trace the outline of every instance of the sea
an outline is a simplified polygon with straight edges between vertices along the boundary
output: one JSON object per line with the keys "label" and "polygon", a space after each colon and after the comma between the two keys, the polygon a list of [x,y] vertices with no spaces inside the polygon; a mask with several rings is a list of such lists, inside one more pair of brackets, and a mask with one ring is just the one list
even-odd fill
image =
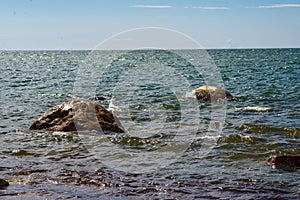
{"label": "sea", "polygon": [[[157,50],[151,49],[124,51],[0,51],[0,178],[8,181],[10,185],[0,189],[0,199],[172,199],[300,199],[300,172],[298,168],[272,168],[265,163],[269,156],[281,154],[300,155],[300,49],[295,48],[285,49],[228,49],[206,50]],[[61,132],[56,131],[30,130],[30,125],[50,108],[63,102],[75,99],[85,99],[96,102],[113,112],[127,132],[106,134],[89,131]],[[235,97],[232,101],[198,102],[191,91],[203,85],[210,85],[224,88]]]}

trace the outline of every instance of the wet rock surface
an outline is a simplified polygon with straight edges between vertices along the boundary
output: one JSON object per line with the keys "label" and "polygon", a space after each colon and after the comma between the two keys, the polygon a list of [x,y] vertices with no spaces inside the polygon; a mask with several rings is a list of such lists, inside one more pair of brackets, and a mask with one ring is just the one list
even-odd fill
{"label": "wet rock surface", "polygon": [[[265,182],[245,178],[225,179],[217,177],[213,177],[192,173],[187,173],[183,174],[174,172],[167,175],[159,172],[146,174],[130,174],[107,169],[108,168],[99,168],[94,170],[85,168],[81,169],[74,166],[65,168],[51,169],[45,172],[37,170],[21,168],[15,168],[9,169],[16,172],[5,172],[7,177],[12,181],[11,187],[7,188],[6,190],[0,191],[0,199],[4,197],[21,197],[24,199],[223,199],[228,196],[232,199],[240,199],[242,194],[243,199],[265,199],[260,196],[278,199],[295,199],[296,195],[287,190],[271,188],[258,188],[256,184]],[[276,182],[272,184],[282,184],[282,182]],[[235,189],[236,185],[240,187]]]}
{"label": "wet rock surface", "polygon": [[60,131],[64,131],[89,130],[95,130],[101,132],[108,132],[123,133],[124,131],[118,119],[114,116],[112,112],[107,110],[95,102],[91,102],[86,100],[74,100],[70,101],[66,101],[59,105],[55,106],[51,108],[33,123],[30,128],[32,130],[39,130]]}
{"label": "wet rock surface", "polygon": [[196,96],[197,100],[204,102],[215,102],[227,100],[232,100],[233,98],[233,97],[227,90],[213,86],[202,86],[198,88],[196,88],[193,92],[193,94]]}
{"label": "wet rock surface", "polygon": [[296,167],[296,168],[300,167],[300,155],[275,155],[270,157],[269,157],[267,161],[267,164],[274,168],[278,168],[291,167]]}
{"label": "wet rock surface", "polygon": [[0,188],[6,187],[10,185],[9,184],[6,180],[0,179]]}

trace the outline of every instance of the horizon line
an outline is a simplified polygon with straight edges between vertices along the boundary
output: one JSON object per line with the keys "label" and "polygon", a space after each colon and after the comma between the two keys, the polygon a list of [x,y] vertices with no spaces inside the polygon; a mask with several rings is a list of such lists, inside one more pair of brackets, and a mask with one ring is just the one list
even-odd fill
{"label": "horizon line", "polygon": [[201,48],[197,49],[189,48],[179,48],[177,49],[173,48],[167,49],[169,48],[161,49],[154,49],[156,48],[150,49],[97,49],[99,50],[95,49],[0,49],[0,51],[125,51],[144,50],[235,50],[260,49],[300,49],[300,47],[230,47],[232,48],[224,47],[213,47],[211,48]]}

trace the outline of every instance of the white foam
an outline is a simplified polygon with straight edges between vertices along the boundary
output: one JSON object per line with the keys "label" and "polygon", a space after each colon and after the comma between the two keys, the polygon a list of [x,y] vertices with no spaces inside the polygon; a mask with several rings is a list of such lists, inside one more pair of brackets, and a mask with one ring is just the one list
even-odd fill
{"label": "white foam", "polygon": [[253,111],[259,112],[263,112],[268,111],[272,109],[271,107],[264,107],[256,106],[250,107],[252,106],[246,106],[248,107],[234,108],[237,110]]}
{"label": "white foam", "polygon": [[118,106],[114,104],[114,100],[116,99],[111,98],[113,99],[109,100],[109,104],[108,109],[110,111],[122,111],[122,109]]}
{"label": "white foam", "polygon": [[186,92],[186,93],[185,97],[188,98],[197,98],[195,96],[195,92],[193,91],[191,92]]}

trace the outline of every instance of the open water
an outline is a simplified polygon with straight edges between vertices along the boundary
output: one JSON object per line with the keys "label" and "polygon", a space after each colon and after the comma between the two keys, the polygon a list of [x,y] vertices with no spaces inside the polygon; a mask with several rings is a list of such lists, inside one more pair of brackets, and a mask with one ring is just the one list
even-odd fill
{"label": "open water", "polygon": [[[210,61],[204,60],[198,67],[192,63],[202,50],[179,50],[178,54],[160,50],[145,50],[122,53],[112,57],[116,52],[100,52],[101,57],[110,60],[109,65],[96,68],[101,60],[88,66],[90,51],[0,51],[0,178],[8,180],[11,186],[0,189],[0,199],[178,199],[300,199],[300,169],[275,169],[266,165],[265,161],[269,156],[277,154],[300,154],[300,49],[241,49],[239,50],[208,50]],[[128,132],[124,134],[99,135],[93,132],[85,134],[28,130],[32,122],[51,107],[70,99],[94,96],[101,96],[107,99],[98,103],[114,112]],[[191,93],[193,89],[214,81],[228,90],[236,97],[234,101],[210,104],[196,102]],[[178,55],[188,55],[183,58]]]}

